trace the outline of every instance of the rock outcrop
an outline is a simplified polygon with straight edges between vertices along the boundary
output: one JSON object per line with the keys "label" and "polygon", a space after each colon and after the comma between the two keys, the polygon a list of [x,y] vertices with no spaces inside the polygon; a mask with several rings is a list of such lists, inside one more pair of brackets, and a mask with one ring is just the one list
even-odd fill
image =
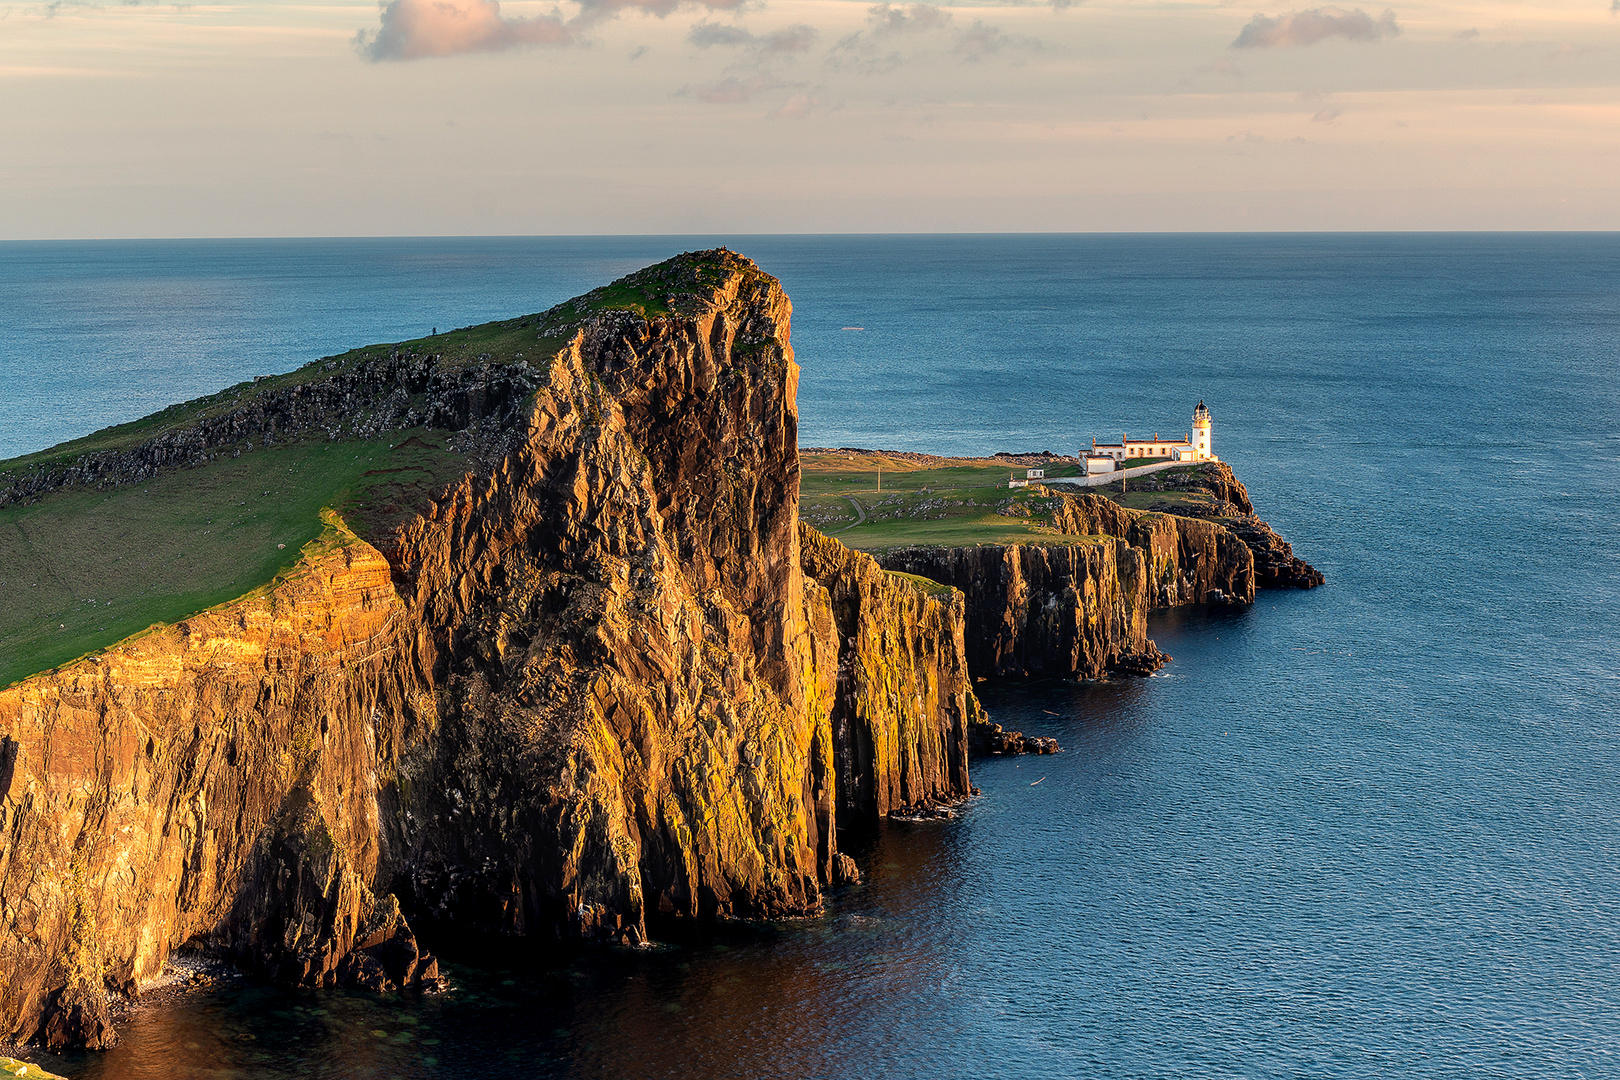
{"label": "rock outcrop", "polygon": [[1265,521],[1256,516],[1248,491],[1225,462],[1211,462],[1188,472],[1173,470],[1140,478],[1132,483],[1136,491],[1162,491],[1206,496],[1207,502],[1181,500],[1152,504],[1150,510],[1175,515],[1213,521],[1231,532],[1244,542],[1254,556],[1256,583],[1259,588],[1311,588],[1325,584],[1324,575],[1294,554],[1290,545],[1281,539]]}
{"label": "rock outcrop", "polygon": [[[326,437],[320,418],[331,403],[353,402],[347,428],[445,422],[482,439],[484,463],[384,535],[357,536],[336,515],[291,572],[254,594],[0,691],[0,1036],[97,1046],[112,1039],[106,991],[135,993],[179,946],[202,947],[285,983],[385,988],[435,984],[436,965],[415,940],[412,923],[523,937],[581,936],[636,944],[664,921],[805,914],[857,870],[838,848],[839,828],[886,813],[941,806],[968,794],[967,729],[979,714],[967,677],[961,595],[906,580],[798,525],[795,384],[787,296],[748,260],[721,250],[673,260],[535,319],[536,337],[562,345],[540,365],[481,358],[474,373],[440,371],[433,358],[390,350],[365,371],[308,369],[275,393],[322,404],[305,414],[253,399],[235,420],[211,414],[117,455],[72,458],[13,477],[10,499],[37,498],[61,486],[110,483],[231,449],[226,434],[300,431]],[[466,379],[484,387],[461,412],[425,412]]]}
{"label": "rock outcrop", "polygon": [[1147,674],[1168,660],[1147,637],[1147,614],[1151,609],[1190,603],[1252,603],[1255,589],[1254,560],[1248,549],[1236,536],[1214,523],[1126,509],[1098,495],[1065,496],[1053,519],[1063,533],[1079,538],[1065,543],[901,548],[880,555],[884,567],[918,575],[961,589],[966,598],[966,653],[974,676],[1103,678],[1110,672]]}

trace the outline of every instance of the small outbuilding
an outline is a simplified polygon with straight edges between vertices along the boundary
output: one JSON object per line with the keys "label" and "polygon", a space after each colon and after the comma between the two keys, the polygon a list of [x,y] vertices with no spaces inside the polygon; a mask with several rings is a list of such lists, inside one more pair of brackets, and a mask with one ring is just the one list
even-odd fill
{"label": "small outbuilding", "polygon": [[1083,458],[1087,475],[1096,475],[1109,473],[1115,470],[1116,462],[1113,457],[1105,454],[1086,454]]}

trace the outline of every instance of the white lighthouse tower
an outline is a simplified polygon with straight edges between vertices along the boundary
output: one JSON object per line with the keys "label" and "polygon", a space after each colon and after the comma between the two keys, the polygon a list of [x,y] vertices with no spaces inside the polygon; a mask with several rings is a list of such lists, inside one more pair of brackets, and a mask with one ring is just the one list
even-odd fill
{"label": "white lighthouse tower", "polygon": [[1201,399],[1193,412],[1192,448],[1194,461],[1215,460],[1211,446],[1211,415]]}

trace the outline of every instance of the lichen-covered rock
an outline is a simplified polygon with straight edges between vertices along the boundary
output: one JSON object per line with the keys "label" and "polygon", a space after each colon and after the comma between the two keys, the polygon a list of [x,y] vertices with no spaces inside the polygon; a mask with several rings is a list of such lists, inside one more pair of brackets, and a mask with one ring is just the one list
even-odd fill
{"label": "lichen-covered rock", "polygon": [[66,1080],[56,1074],[48,1072],[35,1064],[0,1055],[0,1078],[16,1078],[16,1080]]}
{"label": "lichen-covered rock", "polygon": [[[966,728],[979,711],[968,685],[960,596],[886,575],[871,560],[798,528],[795,385],[787,296],[747,259],[722,251],[683,257],[638,275],[632,286],[668,296],[650,316],[600,303],[575,307],[556,358],[466,399],[429,387],[424,405],[413,360],[392,356],[357,385],[313,378],[245,417],[208,419],[223,433],[316,432],[326,423],[419,424],[439,400],[445,423],[477,425],[485,462],[387,535],[359,538],[334,516],[292,572],[259,592],[0,691],[0,1034],[99,1045],[113,1036],[95,1004],[159,975],[171,950],[194,944],[284,983],[389,988],[434,984],[439,972],[412,932],[440,920],[466,932],[644,942],[659,920],[796,915],[816,911],[824,889],[859,875],[836,844],[840,824],[967,795]],[[56,484],[112,483],[225,446],[206,431],[175,430],[117,460],[97,458],[13,479],[13,498]]]}

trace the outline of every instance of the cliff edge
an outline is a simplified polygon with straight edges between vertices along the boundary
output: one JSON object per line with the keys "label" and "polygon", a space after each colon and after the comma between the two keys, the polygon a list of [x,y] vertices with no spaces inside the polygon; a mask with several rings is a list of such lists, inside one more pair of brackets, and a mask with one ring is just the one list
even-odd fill
{"label": "cliff edge", "polygon": [[680,256],[538,316],[320,362],[259,388],[237,388],[141,425],[1,467],[13,511],[41,514],[78,491],[118,491],[309,443],[383,439],[375,454],[405,446],[407,429],[460,455],[451,479],[361,498],[347,488],[272,580],[244,595],[114,642],[0,691],[0,1034],[55,1045],[111,1045],[108,990],[135,995],[178,947],[202,947],[293,985],[431,986],[438,973],[411,926],[438,919],[464,930],[525,937],[583,936],[639,944],[661,921],[805,914],[857,870],[838,849],[839,828],[883,814],[937,807],[968,795],[966,725],[979,711],[967,675],[960,594],[884,572],[871,558],[800,527],[790,304],[776,281],[726,250]]}

